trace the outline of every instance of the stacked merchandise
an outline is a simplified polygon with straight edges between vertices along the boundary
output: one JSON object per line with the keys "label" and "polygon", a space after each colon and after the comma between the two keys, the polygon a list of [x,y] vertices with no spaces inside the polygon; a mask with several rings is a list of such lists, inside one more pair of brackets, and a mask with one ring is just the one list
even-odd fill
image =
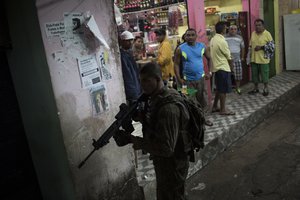
{"label": "stacked merchandise", "polygon": [[184,2],[184,0],[116,0],[115,3],[119,8],[120,8],[121,12],[133,12],[148,9],[154,8],[162,6],[165,6],[181,2]]}

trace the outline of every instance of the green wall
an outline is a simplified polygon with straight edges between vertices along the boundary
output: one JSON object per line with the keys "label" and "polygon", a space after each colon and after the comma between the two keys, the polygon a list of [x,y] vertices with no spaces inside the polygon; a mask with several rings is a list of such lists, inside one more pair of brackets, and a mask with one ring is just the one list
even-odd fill
{"label": "green wall", "polygon": [[34,0],[29,1],[5,0],[5,6],[13,48],[6,52],[21,112],[23,122],[34,165],[43,197],[44,200],[72,200],[76,199],[65,150],[59,121],[51,83],[49,71],[45,56]]}
{"label": "green wall", "polygon": [[[275,33],[275,29],[274,10],[274,0],[263,0],[263,11],[264,15],[265,27],[271,34],[275,42],[275,37],[276,37]],[[273,57],[270,62],[270,77],[272,77],[276,75],[276,67],[275,58]]]}

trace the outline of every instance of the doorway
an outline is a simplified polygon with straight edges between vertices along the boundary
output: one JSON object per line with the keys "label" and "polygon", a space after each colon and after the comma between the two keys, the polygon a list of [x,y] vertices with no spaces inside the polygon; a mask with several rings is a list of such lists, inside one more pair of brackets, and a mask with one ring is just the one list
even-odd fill
{"label": "doorway", "polygon": [[0,167],[0,186],[1,190],[0,195],[0,199],[9,200],[21,199],[26,200],[35,199],[40,200],[42,198],[33,164],[26,137],[20,113],[16,94],[10,73],[5,51],[0,50],[0,67],[1,71],[0,80],[0,99],[1,119],[0,150],[0,158],[1,162]]}

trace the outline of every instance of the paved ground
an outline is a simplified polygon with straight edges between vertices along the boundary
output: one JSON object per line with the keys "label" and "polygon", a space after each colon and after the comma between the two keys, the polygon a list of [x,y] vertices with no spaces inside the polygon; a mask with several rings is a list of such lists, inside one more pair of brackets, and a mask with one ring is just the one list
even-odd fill
{"label": "paved ground", "polygon": [[300,97],[299,95],[294,99],[286,104],[288,105],[265,120],[248,134],[242,138],[206,166],[187,180],[187,191],[189,200],[290,200],[300,200]]}
{"label": "paved ground", "polygon": [[[189,171],[189,176],[193,175],[217,156],[219,152],[221,152],[241,137],[246,134],[267,116],[279,109],[293,96],[300,92],[300,72],[284,72],[272,78],[269,85],[271,91],[269,97],[264,97],[261,93],[254,95],[248,95],[247,92],[251,90],[253,86],[252,84],[248,84],[242,87],[243,94],[239,95],[232,93],[228,95],[227,103],[228,109],[236,111],[236,116],[220,116],[216,112],[207,117],[215,124],[211,127],[207,127],[205,135],[205,148],[200,152],[196,154],[197,163],[191,163]],[[141,151],[136,151],[137,159],[136,161],[137,165],[137,177],[140,185],[144,187],[146,196],[153,193],[154,188],[149,190],[146,185],[149,183],[155,181],[155,174],[152,161],[148,159],[149,154],[142,155]],[[137,135],[141,135],[141,126],[137,124],[135,126],[136,130],[133,134]],[[152,200],[152,198],[145,198],[148,200]],[[259,87],[263,87],[261,83]]]}
{"label": "paved ground", "polygon": [[[225,151],[242,137],[250,132],[255,127],[260,124],[269,116],[280,109],[293,99],[300,94],[300,72],[282,72],[282,73],[270,79],[269,85],[270,95],[265,98],[261,93],[254,95],[248,95],[247,92],[252,89],[251,84],[243,86],[243,95],[237,95],[233,93],[228,96],[227,105],[228,109],[236,111],[236,116],[221,116],[217,113],[213,113],[207,117],[214,122],[214,126],[210,127],[207,127],[205,135],[205,147],[199,152],[195,154],[196,158],[196,163],[190,163],[188,178],[192,178],[194,174],[200,171],[217,157],[218,157],[221,152]],[[140,186],[142,186],[146,200],[155,200],[155,187],[156,189],[155,174],[152,163],[148,158],[148,154],[144,155],[140,151],[136,151],[137,174],[137,178]],[[227,174],[228,178],[237,177],[233,180],[238,180],[239,175],[238,171],[231,174]],[[281,130],[282,126],[279,122],[275,127],[274,131]],[[139,135],[141,131],[137,123],[135,133]],[[196,187],[200,183],[204,182],[199,179],[192,188]],[[219,186],[211,193],[219,193]],[[197,193],[194,199],[201,200],[199,195]],[[253,191],[254,194],[262,192],[261,190]],[[223,196],[213,199],[224,200]],[[219,176],[215,174],[214,179],[219,180]],[[225,186],[229,187],[231,185],[225,184],[224,189],[226,192],[227,190]],[[245,167],[252,163],[247,163],[245,158]],[[262,84],[260,84],[260,91],[262,91]],[[239,159],[238,164],[242,164],[240,160]],[[231,197],[226,199],[232,199]]]}

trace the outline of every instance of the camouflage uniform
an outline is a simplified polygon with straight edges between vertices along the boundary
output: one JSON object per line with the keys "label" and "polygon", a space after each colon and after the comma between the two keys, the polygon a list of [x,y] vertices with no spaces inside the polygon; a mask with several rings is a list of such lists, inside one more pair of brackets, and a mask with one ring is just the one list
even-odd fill
{"label": "camouflage uniform", "polygon": [[164,88],[161,94],[158,95],[149,100],[148,105],[149,105],[143,121],[143,130],[144,138],[141,139],[143,150],[149,152],[153,160],[156,175],[157,187],[157,200],[185,200],[185,181],[188,173],[189,161],[188,154],[184,151],[185,148],[183,144],[184,136],[180,130],[184,130],[188,123],[189,117],[188,111],[181,106],[171,103],[166,104],[158,108],[158,103],[162,101],[162,99],[172,93],[178,93],[174,90],[171,90]]}

